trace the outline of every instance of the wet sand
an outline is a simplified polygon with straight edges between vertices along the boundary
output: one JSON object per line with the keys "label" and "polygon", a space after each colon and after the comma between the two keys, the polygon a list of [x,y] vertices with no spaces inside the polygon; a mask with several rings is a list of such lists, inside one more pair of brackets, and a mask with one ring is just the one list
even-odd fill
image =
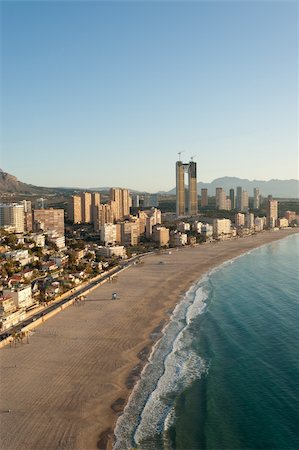
{"label": "wet sand", "polygon": [[[179,251],[173,250],[171,254],[146,257],[143,263],[121,272],[115,282],[103,285],[89,294],[85,303],[79,306],[71,306],[37,328],[29,340],[29,344],[17,344],[16,348],[8,346],[1,350],[1,390],[0,394],[1,438],[0,448],[7,450],[35,450],[74,449],[89,450],[111,446],[114,425],[147,358],[153,344],[158,338],[173,309],[191,285],[212,268],[251,249],[294,233],[295,229],[272,232],[266,232],[250,237],[186,248]],[[111,293],[117,291],[120,300],[111,301]]]}

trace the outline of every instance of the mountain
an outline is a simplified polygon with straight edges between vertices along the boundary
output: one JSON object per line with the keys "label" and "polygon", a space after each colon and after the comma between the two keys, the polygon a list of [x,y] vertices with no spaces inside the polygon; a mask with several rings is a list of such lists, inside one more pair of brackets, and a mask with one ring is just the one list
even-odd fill
{"label": "mountain", "polygon": [[33,194],[40,195],[43,193],[52,193],[54,189],[38,187],[30,184],[23,183],[14,176],[10,174],[5,172],[0,168],[0,193],[17,193],[28,194],[32,195]]}
{"label": "mountain", "polygon": [[[260,180],[251,180],[234,177],[222,177],[214,180],[210,183],[199,182],[197,185],[199,195],[202,188],[208,188],[208,195],[213,196],[215,195],[216,187],[221,187],[228,193],[231,188],[236,189],[238,185],[248,192],[249,196],[253,196],[253,189],[257,186],[260,190],[261,195],[265,197],[271,194],[273,197],[284,198],[299,198],[299,180],[292,179],[288,180],[284,180],[272,179],[268,181]],[[167,193],[170,194],[175,194],[175,188]]]}
{"label": "mountain", "polygon": [[[210,196],[216,195],[215,194],[216,187],[222,187],[228,194],[230,188],[236,189],[237,186],[242,186],[242,188],[248,192],[249,196],[253,196],[253,188],[258,187],[262,196],[266,196],[270,194],[274,197],[285,198],[299,198],[299,181],[294,179],[288,180],[281,180],[273,179],[268,181],[260,180],[254,180],[242,179],[234,177],[222,177],[214,180],[210,183],[198,182],[198,191],[199,195],[202,188],[207,188]],[[84,191],[84,188],[72,188],[58,187],[52,188],[35,186],[21,182],[14,176],[0,169],[0,193],[14,193],[44,196],[42,195],[65,194],[69,194],[75,192]],[[97,188],[90,188],[86,190],[107,191],[111,188],[109,187],[101,187]],[[161,194],[171,195],[175,194],[175,188],[168,192],[160,191]],[[130,190],[130,192],[137,193],[141,193],[140,191]]]}

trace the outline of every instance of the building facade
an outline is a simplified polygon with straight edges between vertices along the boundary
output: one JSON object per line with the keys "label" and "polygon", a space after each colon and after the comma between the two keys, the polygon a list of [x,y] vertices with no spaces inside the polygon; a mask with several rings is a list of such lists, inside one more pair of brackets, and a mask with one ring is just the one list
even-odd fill
{"label": "building facade", "polygon": [[25,230],[25,219],[24,206],[23,204],[13,203],[6,204],[2,203],[0,206],[0,228],[8,228],[17,233],[23,233]]}
{"label": "building facade", "polygon": [[46,233],[56,233],[59,237],[64,235],[64,209],[55,209],[51,208],[49,209],[35,209],[33,213],[34,227],[36,232],[42,231]]}
{"label": "building facade", "polygon": [[[191,161],[186,164],[181,161],[176,161],[176,212],[177,216],[191,215],[196,215],[198,211],[197,184],[197,166],[195,162]],[[185,173],[189,174],[188,175],[188,183],[186,195],[185,194]]]}
{"label": "building facade", "polygon": [[204,188],[202,188],[201,191],[201,207],[207,207],[208,205],[208,189]]}

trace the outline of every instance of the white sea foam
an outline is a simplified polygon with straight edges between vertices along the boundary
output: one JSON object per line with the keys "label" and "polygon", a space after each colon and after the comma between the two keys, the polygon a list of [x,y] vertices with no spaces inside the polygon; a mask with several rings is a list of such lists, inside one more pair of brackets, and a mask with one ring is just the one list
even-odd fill
{"label": "white sea foam", "polygon": [[204,287],[208,277],[208,275],[190,288],[182,300],[176,307],[167,326],[165,327],[163,336],[152,351],[149,362],[145,367],[137,384],[136,384],[122,415],[118,420],[115,429],[116,441],[114,445],[114,450],[122,450],[137,445],[142,448],[141,442],[156,434],[161,434],[164,428],[170,425],[174,412],[171,414],[176,396],[196,379],[200,378],[203,372],[207,370],[207,364],[191,349],[192,339],[189,327],[192,320],[204,311],[208,294]]}

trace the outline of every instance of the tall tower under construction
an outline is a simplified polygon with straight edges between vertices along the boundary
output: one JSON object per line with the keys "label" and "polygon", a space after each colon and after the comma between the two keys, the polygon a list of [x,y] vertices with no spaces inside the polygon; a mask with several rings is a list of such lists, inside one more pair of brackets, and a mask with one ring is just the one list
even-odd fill
{"label": "tall tower under construction", "polygon": [[[197,181],[197,171],[196,162],[192,161],[188,163],[184,163],[181,161],[176,161],[176,212],[177,216],[192,215],[196,215],[198,211]],[[188,173],[188,183],[186,195],[185,194],[185,173]]]}

